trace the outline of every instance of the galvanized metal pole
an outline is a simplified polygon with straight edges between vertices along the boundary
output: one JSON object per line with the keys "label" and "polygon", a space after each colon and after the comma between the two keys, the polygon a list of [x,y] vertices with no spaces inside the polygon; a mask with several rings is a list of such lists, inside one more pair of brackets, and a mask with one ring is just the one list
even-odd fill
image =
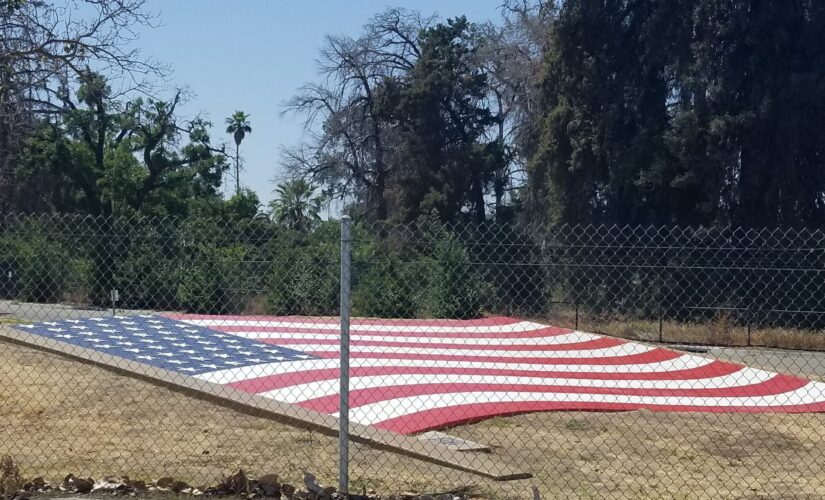
{"label": "galvanized metal pole", "polygon": [[341,239],[340,243],[341,251],[340,286],[340,356],[339,419],[339,485],[338,489],[341,494],[348,494],[348,479],[349,389],[349,353],[351,289],[351,245],[350,230],[351,218],[345,215],[341,219]]}

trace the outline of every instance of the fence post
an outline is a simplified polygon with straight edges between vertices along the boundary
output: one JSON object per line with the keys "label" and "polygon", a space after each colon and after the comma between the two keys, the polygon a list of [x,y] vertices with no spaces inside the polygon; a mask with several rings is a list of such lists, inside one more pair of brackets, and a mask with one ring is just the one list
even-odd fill
{"label": "fence post", "polygon": [[344,215],[341,219],[341,233],[340,248],[341,256],[340,279],[340,350],[339,425],[339,492],[345,496],[348,492],[348,462],[349,406],[349,354],[351,287],[351,244],[350,231],[351,217]]}

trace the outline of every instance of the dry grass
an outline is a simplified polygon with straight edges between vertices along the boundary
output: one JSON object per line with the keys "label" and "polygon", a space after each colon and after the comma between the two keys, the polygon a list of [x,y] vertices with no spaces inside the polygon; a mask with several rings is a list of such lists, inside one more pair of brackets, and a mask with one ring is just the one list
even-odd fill
{"label": "dry grass", "polygon": [[[690,321],[680,322],[665,320],[662,324],[662,340],[674,343],[699,344],[730,346],[747,346],[749,341],[747,327],[732,321],[724,315],[720,315],[711,321]],[[578,324],[579,330],[644,341],[659,341],[659,326],[658,320],[641,320],[629,318],[603,318],[581,315]],[[825,350],[825,331],[782,328],[752,327],[750,333],[750,345],[786,349]],[[575,311],[558,310],[545,317],[534,319],[561,327],[575,328]]]}
{"label": "dry grass", "polygon": [[[474,483],[488,496],[504,498],[527,497],[532,484],[539,487],[545,498],[586,498],[622,495],[629,498],[689,498],[701,493],[713,497],[750,497],[825,496],[825,415],[670,414],[643,412],[601,413],[569,412],[500,417],[448,430],[452,434],[494,446],[493,455],[514,466],[533,472],[536,479],[502,484],[490,483],[456,472],[358,446],[352,448],[352,475],[356,489],[373,488],[384,493],[406,490],[433,491]],[[256,475],[275,471],[290,481],[298,482],[303,470],[313,471],[323,483],[335,484],[336,440],[258,418],[246,416],[84,364],[26,348],[0,343],[0,455],[11,454],[20,465],[22,477],[44,475],[54,482],[69,473],[95,476],[124,474],[149,480],[169,474],[194,483],[214,481],[240,467]]]}
{"label": "dry grass", "polygon": [[[241,467],[254,476],[274,472],[299,484],[303,471],[311,471],[327,484],[335,484],[337,439],[238,413],[136,380],[51,354],[0,342],[0,456],[10,454],[20,466],[23,477],[43,475],[54,482],[69,473],[85,476],[124,474],[141,479],[152,479],[172,475],[196,484],[213,482]],[[357,486],[388,488],[394,491],[420,487],[445,488],[456,480],[471,483],[474,479],[408,459],[354,445],[352,474]]]}

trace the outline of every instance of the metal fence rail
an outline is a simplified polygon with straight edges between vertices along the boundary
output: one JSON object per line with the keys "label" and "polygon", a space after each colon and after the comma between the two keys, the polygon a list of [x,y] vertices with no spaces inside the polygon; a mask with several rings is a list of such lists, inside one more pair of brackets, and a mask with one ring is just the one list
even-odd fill
{"label": "metal fence rail", "polygon": [[[554,334],[593,340],[580,332],[609,335],[596,339],[600,349],[656,349],[656,345],[691,345],[714,362],[714,380],[733,377],[731,362],[750,366],[734,384],[744,392],[770,382],[774,392],[807,390],[806,381],[825,377],[825,234],[817,229],[660,227],[443,223],[436,218],[405,224],[321,222],[300,232],[264,219],[9,215],[0,220],[0,330],[19,332],[52,322],[54,330],[114,318],[108,330],[129,333],[129,321],[155,321],[182,326],[183,345],[201,329],[218,331],[216,342],[235,337],[261,355],[302,363],[299,352],[318,360],[314,368],[290,374],[252,363],[251,377],[225,384],[228,389],[260,394],[320,417],[351,405],[338,426],[376,425],[403,440],[421,434],[404,432],[402,424],[427,429],[415,421],[452,422],[428,443],[478,444],[488,452],[449,450],[462,463],[502,464],[532,473],[533,479],[496,484],[463,472],[223,408],[92,365],[15,344],[0,342],[0,455],[12,455],[28,477],[43,475],[55,482],[68,473],[97,476],[120,474],[151,479],[170,475],[193,483],[213,481],[237,467],[299,483],[304,470],[314,473],[322,483],[353,492],[447,491],[473,483],[479,495],[498,498],[529,497],[533,485],[546,497],[713,497],[825,495],[825,462],[820,449],[825,422],[821,413],[702,411],[593,412],[615,393],[660,386],[628,375],[618,383],[596,364],[578,384],[605,387],[586,393],[587,405],[549,400],[557,411],[532,413],[526,405],[484,414],[481,401],[492,393],[527,392],[537,376],[517,364],[559,364],[550,394],[567,392],[563,366],[587,362],[588,353],[566,362],[551,338],[539,347],[514,325],[553,324]],[[482,397],[466,390],[482,376],[469,370],[486,357],[502,365]],[[690,397],[711,397],[723,388],[690,385],[686,374],[678,390]],[[210,353],[170,346],[169,357],[185,365]],[[235,371],[217,358],[202,362],[224,375]],[[53,351],[64,352],[73,340],[51,336]],[[414,405],[416,421],[403,405]]]}

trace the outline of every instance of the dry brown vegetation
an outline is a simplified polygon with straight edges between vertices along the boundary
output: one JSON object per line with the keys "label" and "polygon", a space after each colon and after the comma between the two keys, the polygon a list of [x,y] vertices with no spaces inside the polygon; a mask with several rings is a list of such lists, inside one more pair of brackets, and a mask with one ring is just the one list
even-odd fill
{"label": "dry brown vegetation", "polygon": [[[665,320],[661,326],[661,340],[671,343],[700,344],[731,346],[759,346],[775,348],[813,350],[825,350],[825,331],[770,327],[751,327],[749,335],[747,326],[734,322],[723,314],[710,321],[687,321],[681,322]],[[644,320],[621,317],[603,317],[581,314],[579,318],[578,330],[609,335],[635,340],[648,341],[660,341],[660,325],[658,320]],[[576,321],[574,310],[555,311],[544,318],[534,318],[538,321],[568,328],[575,328]]]}
{"label": "dry brown vegetation", "polygon": [[[449,433],[493,446],[493,456],[536,475],[532,480],[496,483],[356,445],[352,450],[352,474],[354,489],[369,488],[384,492],[445,490],[459,485],[476,484],[485,496],[503,498],[528,497],[532,485],[538,486],[544,497],[590,498],[607,496],[688,498],[701,492],[713,497],[784,497],[794,495],[825,496],[825,464],[822,439],[825,434],[825,415],[670,414],[645,412],[595,413],[565,412],[502,417],[450,429]],[[314,472],[324,484],[335,484],[336,439],[248,416],[94,367],[31,349],[0,343],[0,453],[14,456],[23,479],[42,474],[55,483],[68,473],[97,477],[119,473],[149,480],[171,475],[194,484],[211,483],[241,467],[253,475],[275,472],[299,484],[303,470]]]}

